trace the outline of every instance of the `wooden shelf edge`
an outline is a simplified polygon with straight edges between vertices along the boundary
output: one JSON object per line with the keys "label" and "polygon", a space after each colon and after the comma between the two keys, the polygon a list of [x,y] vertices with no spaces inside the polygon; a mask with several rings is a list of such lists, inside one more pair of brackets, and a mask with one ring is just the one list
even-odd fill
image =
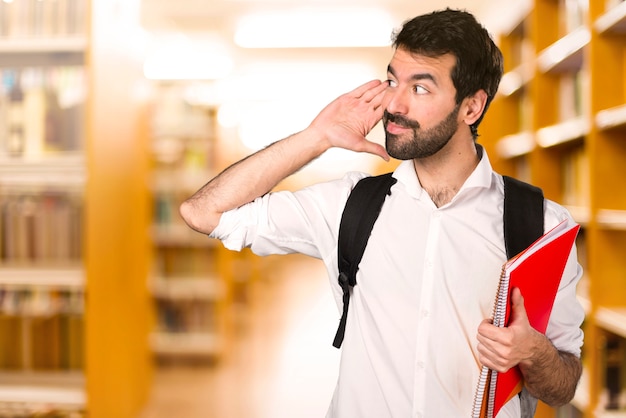
{"label": "wooden shelf edge", "polygon": [[193,230],[186,225],[172,224],[167,224],[161,225],[157,224],[152,227],[152,238],[156,246],[181,246],[199,248],[212,248],[218,246],[218,241],[207,236]]}
{"label": "wooden shelf edge", "polygon": [[591,312],[591,303],[588,297],[586,296],[581,295],[577,295],[577,298],[585,313],[588,314]]}
{"label": "wooden shelf edge", "polygon": [[621,337],[626,338],[626,307],[607,307],[599,306],[596,311],[594,316],[597,326],[598,326]]}
{"label": "wooden shelf edge", "polygon": [[152,349],[155,354],[166,355],[181,355],[204,356],[212,356],[217,354],[220,350],[221,345],[219,336],[215,333],[178,333],[156,332],[151,334],[150,339],[150,344]]}
{"label": "wooden shelf edge", "polygon": [[539,129],[536,134],[536,140],[539,146],[543,148],[548,148],[574,141],[580,139],[589,134],[590,130],[590,124],[587,118],[581,116],[558,124]]}
{"label": "wooden shelf edge", "polygon": [[594,417],[597,418],[626,418],[626,411],[615,411],[599,410],[595,412]]}
{"label": "wooden shelf edge", "polygon": [[580,27],[557,41],[539,53],[537,57],[537,66],[542,73],[576,71],[581,68],[582,58],[582,51],[585,46],[588,45],[591,39],[591,32],[585,27]]}
{"label": "wooden shelf edge", "polygon": [[589,206],[565,205],[564,206],[568,211],[574,220],[576,222],[582,226],[587,225],[591,218],[591,212]]}
{"label": "wooden shelf edge", "polygon": [[503,96],[507,97],[512,95],[522,89],[525,85],[529,83],[533,76],[534,63],[523,63],[514,69],[504,74],[503,75],[499,86],[498,93]]}
{"label": "wooden shelf edge", "polygon": [[626,33],[626,3],[623,2],[618,5],[610,9],[596,20],[593,25],[595,30],[599,33]]}
{"label": "wooden shelf edge", "polygon": [[0,378],[0,404],[27,404],[32,407],[43,406],[76,410],[83,410],[86,406],[86,400],[85,379],[83,373],[79,372],[22,372],[10,373],[2,372]]}
{"label": "wooden shelf edge", "polygon": [[530,0],[520,0],[513,2],[497,2],[493,4],[488,15],[483,18],[484,23],[490,23],[486,26],[494,27],[494,31],[506,35],[510,35],[523,21],[529,14],[533,7],[533,2]]}
{"label": "wooden shelf edge", "polygon": [[597,211],[596,220],[599,226],[606,229],[621,230],[626,230],[626,210],[621,210],[601,209]]}
{"label": "wooden shelf edge", "polygon": [[79,267],[73,268],[30,268],[4,267],[0,266],[0,286],[4,288],[49,288],[66,290],[80,290],[85,288],[85,273],[83,269]]}
{"label": "wooden shelf edge", "polygon": [[3,188],[15,186],[21,187],[32,186],[52,187],[56,186],[63,187],[76,187],[82,189],[86,183],[86,164],[84,156],[80,153],[70,152],[53,155],[46,155],[34,157],[18,157],[14,158],[6,156],[0,156],[0,183]]}
{"label": "wooden shelf edge", "polygon": [[534,149],[536,144],[535,142],[534,135],[530,132],[523,132],[515,134],[508,135],[501,138],[496,145],[496,150],[499,155],[504,158],[513,158],[529,154]]}
{"label": "wooden shelf edge", "polygon": [[150,288],[152,295],[157,298],[173,300],[200,300],[213,301],[221,299],[225,294],[225,287],[223,282],[217,277],[211,278],[156,278],[151,281]]}
{"label": "wooden shelf edge", "polygon": [[182,191],[191,195],[217,174],[215,171],[207,168],[196,168],[188,167],[172,171],[171,170],[156,168],[153,173],[151,186],[152,192],[171,193],[179,193]]}
{"label": "wooden shelf edge", "polygon": [[[598,129],[605,130],[618,127],[626,127],[626,104],[603,110],[598,112],[595,117],[595,123]],[[626,3],[622,4],[626,5]]]}
{"label": "wooden shelf edge", "polygon": [[40,38],[0,38],[0,53],[16,53],[20,54],[35,53],[60,53],[67,52],[82,53],[87,51],[88,41],[86,36],[78,35],[68,35],[66,36]]}

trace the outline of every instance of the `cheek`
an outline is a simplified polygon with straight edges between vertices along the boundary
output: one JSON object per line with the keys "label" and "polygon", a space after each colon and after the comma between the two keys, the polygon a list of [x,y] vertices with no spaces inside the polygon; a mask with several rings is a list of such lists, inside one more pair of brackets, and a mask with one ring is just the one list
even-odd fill
{"label": "cheek", "polygon": [[419,121],[425,129],[436,125],[449,116],[449,113],[455,106],[450,107],[446,104],[434,101],[428,101],[424,100],[424,101],[413,103],[409,110],[408,117],[415,120]]}

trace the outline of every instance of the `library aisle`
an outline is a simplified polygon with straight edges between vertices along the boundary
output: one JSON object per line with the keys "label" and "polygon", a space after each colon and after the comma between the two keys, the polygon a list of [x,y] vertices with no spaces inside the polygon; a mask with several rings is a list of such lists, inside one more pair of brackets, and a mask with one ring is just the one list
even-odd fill
{"label": "library aisle", "polygon": [[338,369],[339,351],[331,346],[338,318],[337,309],[332,298],[325,269],[320,261],[298,256],[286,256],[271,260],[271,274],[267,274],[249,287],[247,307],[241,316],[236,336],[227,355],[212,364],[195,364],[188,362],[169,362],[156,368],[151,400],[140,418],[169,418],[173,417],[200,418],[284,418],[296,416],[303,418],[318,418],[324,416],[334,389]]}

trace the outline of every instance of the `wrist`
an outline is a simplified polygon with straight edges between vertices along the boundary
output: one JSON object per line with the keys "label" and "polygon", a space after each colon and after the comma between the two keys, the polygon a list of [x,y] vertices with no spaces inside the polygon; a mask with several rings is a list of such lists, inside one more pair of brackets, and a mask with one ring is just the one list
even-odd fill
{"label": "wrist", "polygon": [[324,131],[320,130],[316,126],[312,125],[295,135],[303,142],[305,149],[309,149],[312,154],[316,157],[321,155],[328,150],[333,147],[332,143],[327,137]]}
{"label": "wrist", "polygon": [[520,368],[524,373],[524,370],[533,369],[538,367],[542,368],[554,361],[557,361],[558,352],[549,340],[545,335],[533,329],[527,340],[527,349],[525,350],[527,354],[519,363]]}

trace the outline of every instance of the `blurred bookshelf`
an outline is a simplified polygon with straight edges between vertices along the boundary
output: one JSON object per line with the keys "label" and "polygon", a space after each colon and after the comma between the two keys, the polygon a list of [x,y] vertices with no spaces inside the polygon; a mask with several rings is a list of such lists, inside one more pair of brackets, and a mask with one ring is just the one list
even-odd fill
{"label": "blurred bookshelf", "polygon": [[[150,366],[147,350],[149,325],[147,291],[143,297],[133,289],[145,289],[149,255],[147,218],[129,228],[123,217],[121,204],[137,204],[147,193],[141,173],[136,173],[121,185],[118,176],[141,167],[142,157],[133,151],[134,142],[143,147],[140,129],[127,130],[128,125],[141,126],[140,102],[129,103],[123,88],[135,82],[121,77],[113,85],[102,70],[112,65],[132,75],[125,43],[110,36],[107,20],[127,12],[126,8],[101,0],[0,0],[0,347],[0,416],[13,416],[104,417],[134,417],[148,395]],[[128,269],[127,260],[114,257],[116,251],[135,254],[134,268]],[[125,112],[115,123],[101,119],[115,108]],[[111,152],[132,156],[112,165]],[[129,317],[130,306],[145,313]],[[124,348],[126,344],[138,347],[132,351]]]}
{"label": "blurred bookshelf", "polygon": [[196,103],[188,99],[188,93],[193,87],[193,82],[182,81],[153,81],[153,107],[151,115],[152,201],[153,205],[152,238],[154,256],[150,284],[150,288],[157,319],[151,338],[151,347],[157,362],[188,360],[213,361],[220,359],[226,351],[230,333],[231,317],[231,293],[232,271],[229,261],[233,256],[219,242],[189,228],[178,214],[179,205],[217,173],[218,151],[217,109],[209,105]]}
{"label": "blurred bookshelf", "polygon": [[623,192],[626,175],[626,42],[626,2],[617,0],[535,0],[527,7],[522,7],[498,40],[505,57],[505,73],[500,90],[485,121],[485,144],[497,171],[532,182],[543,189],[546,197],[564,205],[582,227],[577,243],[579,260],[585,271],[578,288],[579,299],[588,314],[584,324],[585,340],[583,351],[584,374],[573,402],[556,410],[541,404],[537,416],[566,418],[583,417],[626,417],[626,329],[626,259],[622,250],[626,247],[626,196]]}

